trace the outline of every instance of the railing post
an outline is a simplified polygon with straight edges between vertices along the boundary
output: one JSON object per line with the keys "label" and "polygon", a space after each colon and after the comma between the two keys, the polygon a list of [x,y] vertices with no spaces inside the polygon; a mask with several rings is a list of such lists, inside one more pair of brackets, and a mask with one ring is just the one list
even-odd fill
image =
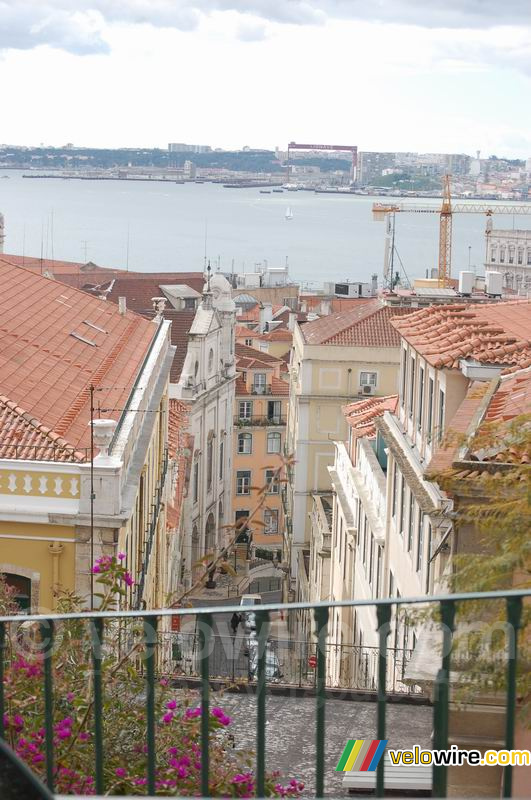
{"label": "railing post", "polygon": [[256,611],[256,621],[258,637],[257,687],[257,744],[256,767],[256,796],[262,799],[265,795],[265,736],[266,714],[266,665],[267,643],[269,632],[269,612]]}
{"label": "railing post", "polygon": [[93,681],[94,725],[95,776],[95,789],[98,794],[104,795],[103,744],[103,720],[102,697],[102,662],[103,618],[98,618],[90,621],[92,641]]}
{"label": "railing post", "polygon": [[[522,601],[521,597],[507,598],[507,617],[512,635],[508,654],[507,675],[506,720],[505,750],[514,750],[514,736],[516,705],[516,687],[518,643],[518,631],[521,625]],[[512,765],[508,764],[504,766],[503,781],[503,798],[512,798]]]}
{"label": "railing post", "polygon": [[324,755],[325,733],[325,707],[326,701],[325,682],[326,660],[326,643],[329,607],[317,607],[315,611],[315,616],[317,640],[316,690],[316,780],[315,797],[320,798],[324,797]]}
{"label": "railing post", "polygon": [[5,710],[4,679],[5,651],[6,629],[4,622],[0,622],[0,739],[5,739],[5,733],[4,716]]}
{"label": "railing post", "polygon": [[[384,740],[386,736],[386,714],[387,694],[386,690],[387,674],[387,640],[390,630],[391,604],[377,605],[377,618],[379,642],[378,671],[377,739]],[[384,796],[384,756],[380,760],[377,766],[376,779],[376,797],[380,798]]]}
{"label": "railing post", "polygon": [[155,794],[156,772],[155,707],[155,657],[158,638],[157,630],[158,624],[157,617],[144,618],[144,641],[146,649],[146,732],[147,758],[147,790],[149,794]]}
{"label": "railing post", "polygon": [[[434,749],[441,750],[448,750],[448,723],[450,668],[452,641],[452,635],[454,630],[455,604],[454,600],[441,600],[440,605],[443,636],[441,668],[437,674],[434,690]],[[437,765],[433,764],[433,797],[447,797],[447,765]]]}
{"label": "railing post", "polygon": [[52,658],[54,634],[54,624],[52,620],[47,620],[40,624],[40,630],[43,646],[44,692],[44,717],[45,739],[46,765],[46,782],[51,792],[54,792],[54,735],[53,722],[54,704],[53,687]]}
{"label": "railing post", "polygon": [[201,663],[201,794],[204,799],[210,797],[209,782],[209,719],[210,715],[209,704],[209,663],[210,643],[212,631],[212,616],[209,614],[201,614],[198,619],[199,637],[199,655]]}

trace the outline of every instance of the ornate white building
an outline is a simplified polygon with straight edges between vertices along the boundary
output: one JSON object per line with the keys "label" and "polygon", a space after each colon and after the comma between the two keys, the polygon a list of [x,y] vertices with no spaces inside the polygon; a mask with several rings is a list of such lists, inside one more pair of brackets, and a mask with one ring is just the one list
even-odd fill
{"label": "ornate white building", "polygon": [[485,268],[489,270],[496,269],[504,275],[504,287],[512,289],[526,291],[531,290],[531,230],[510,230],[492,229],[487,236],[487,247]]}
{"label": "ornate white building", "polygon": [[232,523],[232,441],[234,398],[236,374],[234,337],[235,321],[235,305],[232,299],[230,283],[221,275],[216,274],[208,278],[188,336],[187,351],[179,382],[170,386],[170,397],[176,397],[190,404],[188,431],[193,438],[193,448],[189,486],[184,509],[184,528],[181,533],[182,551],[182,579],[186,585],[190,586],[194,576],[194,565],[205,553],[216,552],[225,544],[227,537],[222,526]]}

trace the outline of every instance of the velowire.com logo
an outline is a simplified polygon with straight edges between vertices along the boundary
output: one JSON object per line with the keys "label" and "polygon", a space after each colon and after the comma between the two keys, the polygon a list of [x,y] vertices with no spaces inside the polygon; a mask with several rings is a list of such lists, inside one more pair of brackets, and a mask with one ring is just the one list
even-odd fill
{"label": "velowire.com logo", "polygon": [[359,739],[357,740],[349,740],[346,745],[335,771],[346,772],[356,771],[363,772],[370,771],[375,771],[377,766],[380,761],[388,741],[387,739],[382,740],[376,739]]}

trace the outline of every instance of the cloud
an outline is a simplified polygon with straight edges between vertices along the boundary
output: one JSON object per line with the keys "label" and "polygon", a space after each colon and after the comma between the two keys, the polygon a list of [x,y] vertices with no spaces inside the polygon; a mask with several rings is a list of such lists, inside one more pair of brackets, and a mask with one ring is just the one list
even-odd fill
{"label": "cloud", "polygon": [[[27,49],[44,44],[78,54],[107,52],[109,48],[105,38],[106,26],[114,23],[134,25],[147,24],[156,27],[188,31],[196,29],[202,18],[214,12],[229,11],[277,24],[320,25],[333,18],[371,22],[400,24],[428,28],[483,29],[496,26],[517,25],[531,26],[531,2],[527,0],[505,0],[501,10],[499,0],[447,0],[443,3],[431,3],[424,0],[284,0],[0,0],[0,49]],[[254,38],[263,38],[265,27],[261,33],[255,22],[243,23],[240,38]]]}
{"label": "cloud", "polygon": [[252,42],[263,41],[269,37],[269,30],[267,25],[263,21],[257,20],[248,20],[244,18],[237,27],[236,35],[239,40],[243,42]]}

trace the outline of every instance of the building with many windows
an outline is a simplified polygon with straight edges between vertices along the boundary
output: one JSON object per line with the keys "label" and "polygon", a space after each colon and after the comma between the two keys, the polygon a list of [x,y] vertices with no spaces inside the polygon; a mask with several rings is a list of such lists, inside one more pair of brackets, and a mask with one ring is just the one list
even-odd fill
{"label": "building with many windows", "polygon": [[[448,441],[458,442],[467,432],[469,423],[482,418],[486,412],[485,388],[531,366],[531,301],[426,308],[392,322],[401,336],[399,395],[379,401],[364,409],[363,404],[349,406],[344,410],[350,429],[348,445],[337,442],[335,463],[331,473],[336,496],[333,515],[331,592],[333,599],[429,595],[441,587],[453,553],[467,548],[467,535],[457,535],[454,523],[454,498],[447,496],[436,481],[436,474],[452,463],[440,455],[448,450]],[[360,610],[354,619],[336,612],[331,636],[358,646],[376,647],[376,622],[373,610]],[[403,619],[393,622],[392,644],[406,659],[416,642],[416,630]],[[335,665],[338,683],[348,679],[359,666],[353,662]],[[376,681],[377,662],[373,662],[372,675]]]}
{"label": "building with many windows", "polygon": [[290,371],[290,389],[287,438],[287,451],[294,459],[294,468],[288,472],[287,501],[288,511],[287,528],[290,541],[291,573],[294,579],[305,566],[310,546],[310,519],[314,495],[332,492],[328,468],[334,463],[334,441],[346,439],[347,424],[341,412],[342,406],[357,399],[390,395],[397,391],[400,354],[400,337],[391,324],[392,317],[411,314],[411,309],[386,307],[379,299],[360,300],[348,310],[295,326]]}
{"label": "building with many windows", "polygon": [[487,236],[487,248],[485,270],[496,270],[502,273],[504,287],[518,291],[527,292],[531,291],[531,230],[511,230],[491,229]]}
{"label": "building with many windows", "polygon": [[265,499],[261,507],[249,523],[249,531],[254,547],[284,552],[284,537],[285,529],[283,505],[284,487],[282,470],[289,385],[286,379],[285,364],[279,359],[247,346],[236,345],[238,378],[236,385],[234,413],[234,492],[233,507],[235,523],[242,525],[242,521],[248,518],[263,498],[262,487],[265,487]]}

